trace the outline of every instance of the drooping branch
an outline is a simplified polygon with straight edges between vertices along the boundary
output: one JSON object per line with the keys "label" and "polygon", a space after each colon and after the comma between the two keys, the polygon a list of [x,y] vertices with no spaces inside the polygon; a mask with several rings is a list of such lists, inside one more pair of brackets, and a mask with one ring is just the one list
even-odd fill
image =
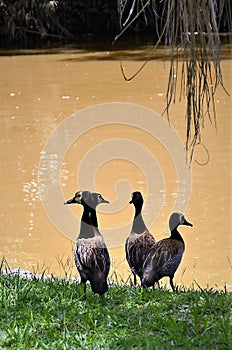
{"label": "drooping branch", "polygon": [[[194,0],[182,0],[174,1],[170,0],[156,1],[154,0],[149,2],[149,9],[154,15],[154,29],[157,39],[156,43],[149,56],[140,69],[130,77],[127,77],[121,63],[121,68],[123,75],[126,80],[131,80],[140,72],[147,63],[155,54],[155,50],[160,43],[166,46],[170,61],[170,65],[168,83],[166,94],[166,106],[165,111],[169,119],[169,113],[171,104],[176,102],[177,84],[177,80],[180,79],[180,93],[179,100],[186,99],[186,149],[189,153],[192,161],[195,146],[201,142],[201,132],[206,116],[216,126],[215,94],[218,86],[221,85],[224,89],[222,75],[220,58],[221,52],[220,27],[223,19],[225,27],[230,31],[229,38],[231,42],[231,10],[229,0]],[[148,9],[148,2],[145,0],[118,0],[122,30],[122,34],[143,12],[145,18]],[[123,18],[126,18],[126,25],[124,28]],[[181,64],[181,69],[179,74],[179,67]],[[125,14],[127,8],[127,14]]]}

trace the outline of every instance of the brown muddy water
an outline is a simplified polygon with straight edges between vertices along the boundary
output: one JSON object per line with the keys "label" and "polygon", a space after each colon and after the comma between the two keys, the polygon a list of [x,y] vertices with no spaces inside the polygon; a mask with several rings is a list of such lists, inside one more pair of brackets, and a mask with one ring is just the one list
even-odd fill
{"label": "brown muddy water", "polygon": [[[231,186],[231,98],[220,87],[216,93],[217,131],[212,123],[206,119],[202,133],[202,139],[208,150],[210,158],[207,165],[201,166],[195,160],[203,164],[208,157],[204,146],[197,146],[191,168],[186,164],[184,148],[185,134],[185,100],[171,107],[171,126],[167,123],[167,119],[161,115],[165,107],[165,95],[169,71],[168,62],[158,59],[150,61],[134,80],[127,82],[123,79],[120,69],[120,55],[125,57],[124,64],[127,74],[132,74],[139,68],[144,57],[144,51],[125,52],[86,52],[76,50],[50,54],[7,56],[0,57],[1,145],[1,213],[0,258],[6,257],[9,266],[40,272],[46,268],[46,272],[63,276],[65,271],[70,275],[77,274],[74,264],[72,250],[78,231],[82,208],[78,206],[63,206],[64,200],[71,198],[77,190],[86,189],[99,192],[112,203],[98,207],[99,225],[110,251],[112,263],[112,273],[116,271],[120,279],[126,280],[129,275],[128,265],[125,261],[124,242],[130,231],[134,210],[129,203],[132,191],[138,190],[143,193],[145,202],[143,213],[145,221],[157,240],[168,236],[168,217],[173,210],[183,211],[187,219],[193,223],[193,228],[179,227],[187,247],[175,278],[176,283],[190,287],[195,281],[203,287],[223,288],[232,289]],[[232,93],[231,59],[221,60],[225,87]]]}

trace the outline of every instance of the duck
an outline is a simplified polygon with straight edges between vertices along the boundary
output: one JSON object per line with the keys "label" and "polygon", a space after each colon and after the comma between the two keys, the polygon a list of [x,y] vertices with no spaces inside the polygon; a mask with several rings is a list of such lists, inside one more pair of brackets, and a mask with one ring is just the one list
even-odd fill
{"label": "duck", "polygon": [[129,237],[126,239],[125,246],[126,259],[128,263],[132,273],[134,277],[134,285],[138,284],[137,283],[136,275],[138,275],[141,281],[142,275],[142,270],[143,264],[146,258],[148,253],[153,245],[156,243],[155,239],[148,229],[145,224],[141,213],[144,201],[141,192],[136,191],[132,193],[132,198],[129,204],[133,204],[135,208],[135,213],[131,231]]}
{"label": "duck", "polygon": [[102,203],[109,203],[109,201],[105,200],[100,193],[98,193],[87,191],[79,191],[75,193],[74,197],[66,201],[64,204],[81,204],[83,207],[83,212],[81,220],[80,230],[74,249],[74,256],[75,264],[80,275],[82,285],[84,294],[83,297],[85,301],[86,297],[86,284],[89,280],[92,292],[99,295],[101,301],[104,301],[104,295],[108,290],[107,278],[110,270],[110,256],[102,235],[101,234],[98,227],[98,222],[96,212],[96,207]]}
{"label": "duck", "polygon": [[145,260],[143,265],[142,278],[142,287],[149,287],[154,286],[154,283],[159,281],[162,277],[169,277],[171,289],[175,292],[175,288],[173,282],[174,275],[182,259],[183,254],[185,249],[185,244],[183,239],[177,229],[181,225],[189,226],[193,227],[193,224],[187,221],[182,213],[172,213],[169,219],[169,226],[171,233],[170,237],[161,240],[156,243],[151,249]]}

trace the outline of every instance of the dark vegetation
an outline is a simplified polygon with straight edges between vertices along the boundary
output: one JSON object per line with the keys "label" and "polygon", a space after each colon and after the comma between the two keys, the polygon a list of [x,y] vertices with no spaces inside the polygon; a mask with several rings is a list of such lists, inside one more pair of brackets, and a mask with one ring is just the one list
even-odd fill
{"label": "dark vegetation", "polygon": [[68,43],[77,44],[87,43],[91,41],[111,40],[119,28],[119,22],[117,18],[117,4],[114,0],[104,1],[98,1],[88,0],[84,1],[78,0],[57,0],[52,1],[44,0],[0,0],[0,35],[2,47],[12,47],[22,48],[45,47],[51,45],[63,45]]}
{"label": "dark vegetation", "polygon": [[[0,36],[1,48],[20,48],[45,47],[51,45],[64,45],[65,43],[80,44],[86,45],[87,43],[98,44],[107,43],[110,45],[115,38],[123,33],[121,40],[126,40],[128,44],[138,42],[142,44],[147,42],[154,43],[161,38],[161,43],[170,45],[172,36],[175,35],[177,42],[183,34],[184,27],[169,28],[169,33],[167,30],[167,21],[171,15],[171,11],[175,9],[176,22],[181,14],[181,7],[186,7],[187,12],[189,4],[187,0],[178,1],[176,5],[171,1],[152,1],[110,0],[106,1],[102,0],[97,1],[91,0],[0,0]],[[215,20],[220,33],[227,33],[231,31],[231,6],[229,0],[219,0],[217,5],[212,5],[215,9]],[[211,1],[208,1],[205,5],[209,11]],[[190,26],[194,18],[189,18]],[[195,3],[193,7],[197,8],[199,4]],[[164,37],[161,35],[163,30],[165,33]],[[203,4],[201,9],[205,10]],[[205,16],[204,11],[201,16]]]}

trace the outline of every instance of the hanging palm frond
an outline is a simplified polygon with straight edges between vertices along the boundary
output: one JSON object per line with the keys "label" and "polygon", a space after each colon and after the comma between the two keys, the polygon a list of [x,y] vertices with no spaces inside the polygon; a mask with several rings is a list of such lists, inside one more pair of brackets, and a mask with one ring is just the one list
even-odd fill
{"label": "hanging palm frond", "polygon": [[229,30],[228,36],[231,42],[231,11],[230,0],[180,0],[176,1],[170,0],[157,1],[137,0],[118,0],[118,7],[120,15],[121,32],[116,38],[123,34],[142,13],[146,19],[146,11],[153,11],[154,17],[154,31],[157,37],[157,41],[155,46],[147,60],[135,74],[131,77],[126,77],[123,66],[121,66],[124,78],[129,81],[135,77],[152,57],[157,46],[162,43],[167,47],[170,60],[170,67],[167,91],[166,94],[166,106],[165,110],[169,119],[169,113],[170,105],[176,101],[177,81],[179,76],[181,85],[179,100],[186,98],[186,149],[190,154],[191,161],[196,144],[201,143],[201,131],[206,115],[216,127],[216,114],[214,100],[216,90],[219,84],[224,88],[220,61],[221,53],[220,29],[223,26]]}

